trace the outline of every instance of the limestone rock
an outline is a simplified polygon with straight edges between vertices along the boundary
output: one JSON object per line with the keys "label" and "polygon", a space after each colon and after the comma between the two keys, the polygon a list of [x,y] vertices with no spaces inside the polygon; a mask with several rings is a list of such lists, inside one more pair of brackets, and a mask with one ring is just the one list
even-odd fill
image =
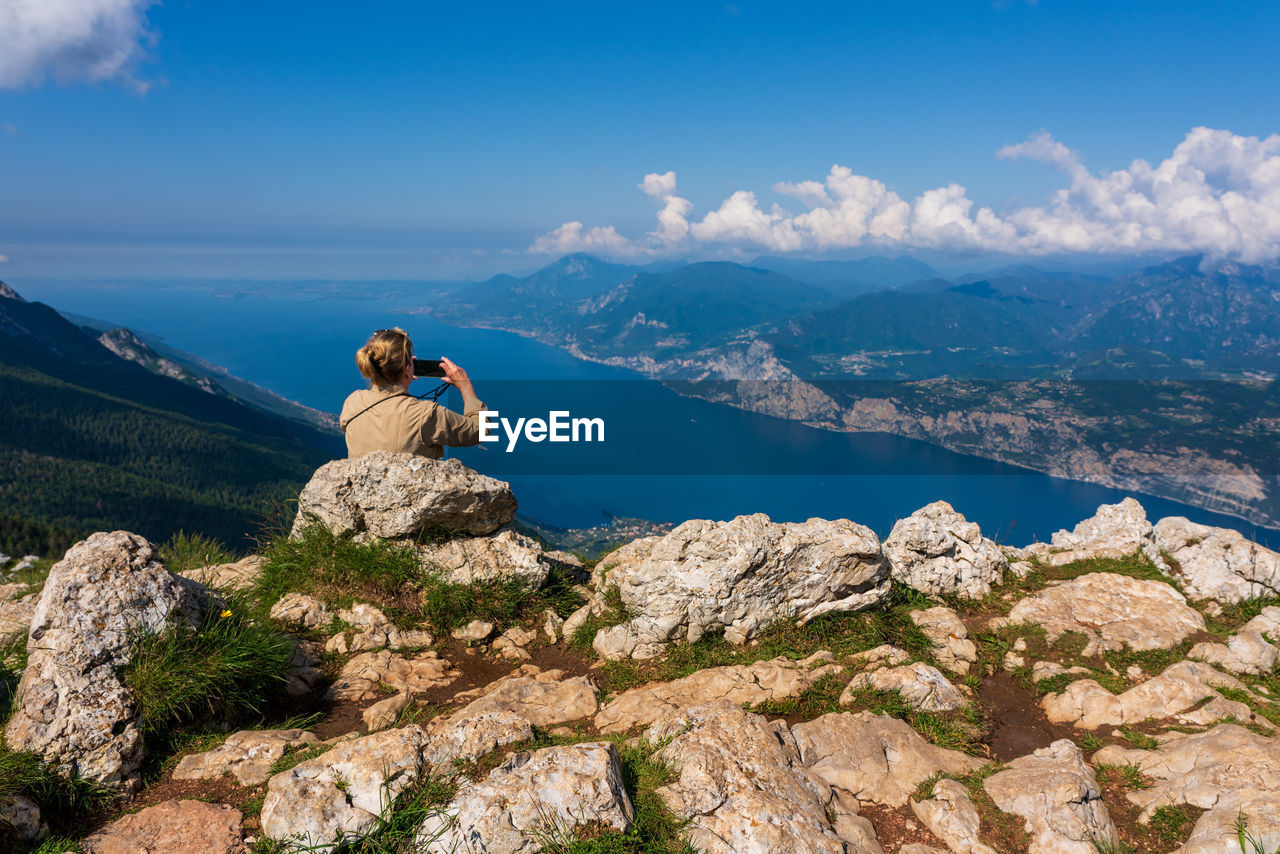
{"label": "limestone rock", "polygon": [[964,707],[967,701],[963,694],[935,667],[921,662],[917,662],[909,665],[876,670],[859,674],[853,678],[838,700],[842,706],[854,703],[855,692],[864,687],[884,691],[897,691],[910,707],[926,711],[953,711]]}
{"label": "limestone rock", "polygon": [[891,564],[893,579],[916,590],[931,595],[955,595],[971,599],[980,599],[987,595],[993,586],[1001,583],[1008,563],[1000,548],[992,541],[982,536],[978,524],[968,521],[945,501],[937,501],[923,507],[908,517],[897,522],[883,544],[884,552]]}
{"label": "limestone rock", "polygon": [[562,572],[574,583],[584,583],[590,579],[590,574],[581,560],[576,555],[560,550],[543,552],[542,559],[552,567]]}
{"label": "limestone rock", "polygon": [[290,657],[290,669],[286,677],[286,690],[289,696],[294,697],[301,696],[311,692],[319,683],[324,674],[319,666],[318,653],[318,646],[310,641],[295,639],[295,645]]}
{"label": "limestone rock", "polygon": [[964,786],[954,780],[944,778],[935,784],[932,797],[921,802],[911,801],[911,806],[914,813],[932,833],[948,845],[949,849],[956,854],[999,854],[995,850],[981,841],[979,836],[980,824],[979,816]]}
{"label": "limestone rock", "polygon": [[568,617],[561,628],[561,635],[565,641],[571,641],[575,633],[592,618],[602,616],[608,608],[602,595],[594,594],[588,598],[587,602]]}
{"label": "limestone rock", "polygon": [[652,745],[671,739],[653,758],[670,766],[679,779],[656,790],[670,811],[680,818],[689,820],[687,835],[692,846],[703,854],[771,854],[794,851],[809,854],[845,854],[845,844],[828,823],[825,806],[830,795],[826,786],[803,768],[795,744],[783,722],[771,723],[726,701],[686,708],[658,719],[643,736]]}
{"label": "limestone rock", "polygon": [[242,731],[233,734],[220,746],[207,752],[188,755],[182,758],[172,775],[174,780],[193,780],[198,779],[215,780],[229,774],[241,785],[250,786],[265,782],[269,777],[272,764],[283,756],[287,748],[315,743],[319,740],[313,733],[298,729]]}
{"label": "limestone rock", "polygon": [[120,531],[96,533],[72,547],[51,571],[33,613],[27,645],[29,659],[16,693],[15,710],[4,735],[12,749],[33,751],[54,766],[104,784],[133,786],[144,752],[135,706],[116,670],[128,661],[130,638],[139,632],[188,631],[199,621],[201,593],[197,585],[168,573],[151,544],[138,535]]}
{"label": "limestone rock", "polygon": [[299,508],[292,532],[296,537],[313,520],[338,535],[366,533],[374,537],[398,540],[413,539],[439,528],[487,535],[513,519],[518,505],[507,483],[476,473],[456,459],[436,460],[414,454],[376,451],[354,459],[347,458],[332,461],[319,468],[299,494]]}
{"label": "limestone rock", "polygon": [[544,610],[543,617],[544,622],[543,627],[544,632],[552,643],[556,643],[560,639],[566,619],[560,617],[553,609],[548,608]]}
{"label": "limestone rock", "polygon": [[1042,625],[1050,643],[1067,631],[1082,632],[1089,640],[1083,655],[1098,655],[1104,650],[1119,650],[1126,644],[1137,651],[1173,647],[1189,636],[1206,628],[1203,617],[1188,605],[1185,598],[1170,585],[1111,573],[1091,573],[1047,588],[1019,601],[1006,617],[992,621],[992,626],[1028,622]]}
{"label": "limestone rock", "polygon": [[264,558],[259,555],[250,555],[238,561],[222,564],[210,565],[185,572],[184,576],[207,587],[227,591],[238,591],[252,586],[261,574]]}
{"label": "limestone rock", "polygon": [[332,621],[333,615],[324,603],[311,596],[295,592],[286,594],[271,607],[269,614],[272,618],[290,625],[298,625],[308,628],[326,628]]}
{"label": "limestone rock", "polygon": [[451,683],[458,675],[448,660],[440,657],[433,651],[422,652],[410,658],[386,650],[360,654],[344,665],[337,679],[327,692],[330,699],[361,701],[385,697],[384,687],[394,693],[418,693]]}
{"label": "limestone rock", "polygon": [[83,849],[89,854],[169,854],[173,852],[200,852],[204,854],[246,854],[247,850],[241,839],[241,812],[225,805],[193,800],[171,800],[154,805],[120,818],[83,840]]}
{"label": "limestone rock", "polygon": [[342,654],[383,649],[397,649],[405,647],[427,647],[435,640],[430,633],[422,630],[401,630],[389,621],[382,611],[367,603],[356,603],[352,608],[338,612],[339,619],[353,626],[354,632],[343,631],[336,634],[327,641],[324,647],[326,651]]}
{"label": "limestone rock", "polygon": [[1162,569],[1166,567],[1156,547],[1153,527],[1140,503],[1132,497],[1127,497],[1116,505],[1100,505],[1094,516],[1078,523],[1073,531],[1060,530],[1052,536],[1051,546],[1057,553],[1049,553],[1047,548],[1039,551],[1037,558],[1054,565],[1062,565],[1082,559],[1097,557],[1124,557],[1140,551]]}
{"label": "limestone rock", "polygon": [[884,644],[874,648],[850,655],[849,659],[854,665],[869,669],[887,666],[894,666],[906,663],[911,660],[911,655],[906,651],[888,644]]}
{"label": "limestone rock", "polygon": [[[39,597],[39,593],[32,593],[16,598],[0,598],[0,644],[5,644],[28,633]],[[12,584],[3,587],[28,589],[26,584]]]}
{"label": "limestone rock", "polygon": [[1087,667],[1075,666],[1067,668],[1057,662],[1047,661],[1036,661],[1032,667],[1032,678],[1034,682],[1040,682],[1062,674],[1086,674],[1090,672]]}
{"label": "limestone rock", "polygon": [[1093,771],[1085,762],[1081,750],[1069,740],[1063,739],[1010,762],[1005,769],[987,778],[983,784],[984,789],[1001,810],[1021,816],[1032,838],[1028,850],[1029,854],[1095,854],[1094,840],[1100,843],[1117,843],[1118,839],[1114,825],[1104,802]]}
{"label": "limestone rock", "polygon": [[798,662],[781,658],[749,664],[707,668],[671,682],[649,684],[625,691],[609,702],[595,717],[595,725],[602,734],[622,732],[636,726],[648,724],[683,707],[699,705],[721,699],[740,705],[754,705],[798,696],[824,677],[841,671],[830,652],[818,652]]}
{"label": "limestone rock", "polygon": [[586,676],[565,679],[563,671],[555,670],[542,671],[536,665],[525,665],[513,673],[479,689],[459,693],[454,699],[469,701],[463,708],[432,721],[430,727],[431,740],[425,756],[431,764],[444,765],[455,759],[475,759],[504,744],[514,743],[532,737],[534,725],[544,729],[595,714],[598,691]]}
{"label": "limestone rock", "polygon": [[1202,642],[1193,646],[1188,655],[1192,659],[1212,664],[1232,672],[1259,675],[1270,672],[1275,666],[1280,655],[1280,607],[1268,606],[1258,615],[1246,623],[1224,644]]}
{"label": "limestone rock", "polygon": [[492,581],[498,578],[519,580],[531,589],[540,589],[546,580],[551,563],[544,561],[541,547],[536,540],[509,529],[486,536],[456,538],[440,544],[425,544],[418,546],[418,555],[441,572],[446,581],[457,584]]}
{"label": "limestone rock", "polygon": [[697,641],[705,632],[722,629],[730,643],[742,645],[773,619],[794,619],[803,624],[824,613],[864,609],[881,601],[889,592],[888,566],[874,532],[847,520],[810,519],[804,523],[773,523],[762,513],[720,522],[691,519],[662,537],[647,537],[629,544],[602,561],[601,575],[607,572],[607,584],[616,586],[626,609],[636,616],[627,623],[598,632],[593,647],[607,659],[655,657],[670,641]]}
{"label": "limestone rock", "polygon": [[968,674],[971,666],[977,659],[977,645],[967,637],[967,629],[954,610],[941,606],[910,611],[910,617],[929,639],[933,647],[935,657],[943,668],[962,675]]}
{"label": "limestone rock", "polygon": [[812,721],[795,725],[791,729],[805,766],[829,785],[847,791],[860,801],[898,807],[905,806],[918,784],[938,772],[960,776],[975,770],[983,764],[980,759],[930,744],[908,724],[900,720],[863,711],[827,714]]}
{"label": "limestone rock", "polygon": [[[1078,727],[1092,729],[1102,726],[1136,723],[1152,718],[1163,719],[1171,718],[1180,723],[1208,725],[1223,717],[1234,717],[1248,721],[1266,722],[1254,715],[1247,705],[1221,697],[1214,689],[1220,686],[1244,691],[1244,684],[1204,664],[1184,660],[1172,665],[1160,674],[1118,695],[1113,695],[1093,679],[1074,681],[1061,692],[1048,694],[1040,702],[1052,723],[1070,723]],[[1207,698],[1210,703],[1198,705]]]}
{"label": "limestone rock", "polygon": [[1276,595],[1280,590],[1280,554],[1246,539],[1239,531],[1193,523],[1183,517],[1166,517],[1156,524],[1154,538],[1158,548],[1169,554],[1176,566],[1175,573],[1192,599],[1208,599],[1223,603],[1238,603],[1250,598]]}
{"label": "limestone rock", "polygon": [[42,819],[39,804],[21,794],[0,795],[0,843],[34,843],[45,837],[48,832],[48,825]]}
{"label": "limestone rock", "polygon": [[467,625],[452,632],[451,637],[471,643],[484,641],[492,634],[495,628],[493,623],[476,619],[471,621]]}
{"label": "limestone rock", "polygon": [[387,730],[338,744],[323,754],[303,762],[270,778],[261,814],[262,832],[271,839],[284,840],[310,851],[331,851],[342,841],[350,842],[363,837],[396,796],[420,777],[427,770],[421,755],[427,738],[421,728],[411,725],[400,729]]}
{"label": "limestone rock", "polygon": [[363,711],[362,719],[368,732],[373,732],[393,726],[402,711],[409,706],[412,697],[407,693],[400,693],[378,702]]}
{"label": "limestone rock", "polygon": [[419,849],[427,854],[452,854],[458,850],[481,854],[530,854],[543,850],[538,836],[570,839],[578,826],[607,826],[624,833],[630,828],[635,813],[625,789],[616,747],[606,741],[548,748],[512,755],[481,783],[465,783],[449,807],[427,819],[418,835]]}
{"label": "limestone rock", "polygon": [[1261,736],[1234,724],[1222,724],[1206,732],[1193,734],[1169,733],[1156,750],[1140,750],[1109,746],[1095,754],[1095,762],[1123,765],[1136,763],[1142,772],[1155,781],[1151,787],[1127,793],[1126,797],[1142,809],[1138,820],[1145,823],[1156,809],[1167,804],[1189,804],[1204,810],[1180,854],[1239,853],[1235,825],[1237,815],[1242,812],[1247,816],[1249,833],[1261,842],[1263,850],[1272,851],[1280,846],[1280,740]]}

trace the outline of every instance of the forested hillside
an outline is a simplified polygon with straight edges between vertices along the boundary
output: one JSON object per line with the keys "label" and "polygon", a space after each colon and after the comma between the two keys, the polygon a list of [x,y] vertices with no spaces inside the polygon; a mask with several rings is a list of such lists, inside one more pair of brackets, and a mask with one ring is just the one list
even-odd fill
{"label": "forested hillside", "polygon": [[0,294],[0,498],[6,518],[0,521],[6,550],[45,552],[71,534],[125,528],[159,541],[179,530],[197,530],[235,544],[254,532],[258,522],[282,506],[321,463],[342,453],[340,438],[244,405],[240,401],[157,375],[119,357],[49,307],[24,301],[10,290]]}

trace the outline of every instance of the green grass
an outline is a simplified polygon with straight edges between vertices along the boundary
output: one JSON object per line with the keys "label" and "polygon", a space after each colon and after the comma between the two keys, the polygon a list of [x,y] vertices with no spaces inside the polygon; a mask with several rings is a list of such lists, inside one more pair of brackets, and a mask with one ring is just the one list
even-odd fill
{"label": "green grass", "polygon": [[1270,852],[1262,842],[1248,831],[1248,816],[1242,812],[1237,815],[1236,823],[1237,839],[1242,854],[1280,854],[1280,847],[1276,848],[1274,852]]}
{"label": "green grass", "polygon": [[359,601],[376,605],[401,629],[425,625],[446,632],[476,619],[505,624],[538,620],[547,607],[566,617],[582,604],[567,574],[553,568],[541,589],[533,590],[515,579],[454,585],[421,561],[413,546],[382,541],[358,543],[315,524],[296,540],[278,534],[265,542],[263,570],[251,593],[265,609],[286,593],[299,592],[314,596],[333,608],[346,608]]}
{"label": "green grass", "polygon": [[903,720],[927,740],[940,747],[962,751],[974,755],[982,755],[985,751],[984,737],[986,726],[980,707],[972,703],[957,712],[946,713],[919,710],[908,705],[897,691],[883,691],[867,687],[854,691],[851,704],[842,710],[869,710],[876,714],[891,716]]}
{"label": "green grass", "polygon": [[1078,746],[1084,753],[1092,753],[1102,748],[1106,743],[1092,732],[1088,732],[1077,739]]}
{"label": "green grass", "polygon": [[1157,808],[1152,814],[1149,821],[1150,829],[1160,843],[1162,850],[1171,850],[1184,844],[1190,832],[1199,811],[1187,805],[1167,805]]}
{"label": "green grass", "polygon": [[[13,751],[0,740],[0,799],[16,795],[24,795],[40,805],[42,820],[47,821],[56,837],[69,832],[75,839],[87,832],[96,817],[104,813],[114,800],[114,792],[96,783],[74,776],[65,776],[44,762],[33,752]],[[0,848],[6,842],[3,824],[0,826]]]}
{"label": "green grass", "polygon": [[180,574],[211,565],[233,562],[236,558],[228,547],[220,541],[202,534],[179,531],[171,536],[159,549],[160,556],[170,571]]}
{"label": "green grass", "polygon": [[1224,698],[1245,704],[1256,714],[1264,718],[1274,725],[1280,726],[1280,708],[1271,703],[1262,702],[1249,692],[1241,689],[1225,687],[1215,688]]}
{"label": "green grass", "polygon": [[1118,729],[1122,737],[1133,747],[1137,749],[1148,750],[1155,750],[1160,746],[1160,742],[1155,738],[1147,734],[1141,732],[1128,725],[1122,725]]}
{"label": "green grass", "polygon": [[585,655],[594,655],[593,642],[596,635],[600,630],[624,623],[630,620],[633,616],[622,601],[620,593],[616,586],[610,584],[602,591],[606,608],[602,614],[588,618],[572,635],[568,640],[568,645],[576,651]]}
{"label": "green grass", "polygon": [[921,607],[922,596],[896,584],[887,601],[874,610],[826,614],[801,627],[790,619],[776,620],[760,632],[752,646],[733,646],[724,640],[722,633],[709,632],[694,643],[673,643],[661,658],[649,661],[624,660],[604,662],[599,671],[606,694],[612,694],[651,681],[670,681],[710,667],[745,664],[781,657],[796,660],[821,650],[831,651],[837,659],[888,643],[904,649],[915,659],[936,665],[931,642],[909,616],[910,609]]}
{"label": "green grass", "polygon": [[1149,788],[1151,784],[1150,780],[1144,776],[1139,766],[1133,762],[1125,765],[1112,765],[1104,763],[1095,767],[1098,774],[1102,779],[1114,778],[1117,783],[1127,789],[1138,790]]}
{"label": "green grass", "polygon": [[129,661],[120,672],[138,707],[143,735],[149,738],[207,718],[230,723],[263,714],[269,704],[283,696],[294,643],[268,622],[253,620],[240,600],[231,599],[224,610],[210,609],[194,632],[178,626],[162,632],[141,634],[133,638]]}

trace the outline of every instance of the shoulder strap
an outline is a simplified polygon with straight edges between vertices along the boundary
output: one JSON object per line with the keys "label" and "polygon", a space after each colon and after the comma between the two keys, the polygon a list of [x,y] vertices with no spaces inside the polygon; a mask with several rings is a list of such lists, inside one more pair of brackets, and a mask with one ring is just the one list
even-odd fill
{"label": "shoulder strap", "polygon": [[402,392],[397,394],[388,396],[374,402],[357,413],[347,420],[347,425],[348,425],[361,415],[378,405],[392,399],[403,396],[411,396],[406,392]]}

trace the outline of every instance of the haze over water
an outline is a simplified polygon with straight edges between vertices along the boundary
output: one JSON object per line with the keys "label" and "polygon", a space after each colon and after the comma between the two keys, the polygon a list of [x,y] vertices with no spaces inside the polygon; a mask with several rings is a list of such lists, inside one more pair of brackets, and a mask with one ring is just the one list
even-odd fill
{"label": "haze over water", "polygon": [[[456,328],[401,310],[426,304],[430,297],[397,296],[325,297],[286,284],[88,283],[18,280],[11,283],[29,299],[45,302],[62,312],[92,317],[163,337],[168,345],[202,357],[290,399],[333,413],[352,390],[365,386],[353,363],[354,351],[374,329],[399,325],[410,331],[418,357],[449,356],[468,370],[488,407],[516,416],[544,416],[552,408],[606,420],[606,443],[599,446],[520,443],[512,455],[495,448],[461,450],[457,455],[471,467],[511,481],[524,516],[556,525],[582,528],[604,522],[607,514],[675,522],[693,518],[727,519],[742,513],[764,512],[777,521],[801,521],[812,516],[850,518],[886,535],[894,522],[933,500],[946,500],[998,541],[1015,545],[1046,539],[1130,493],[1051,477],[983,459],[953,453],[923,442],[882,434],[833,433],[680,396],[631,372],[578,360],[562,351],[506,332]],[[1138,495],[1152,520],[1169,515],[1235,528],[1264,544],[1280,543],[1280,533],[1167,500]],[[419,395],[432,387],[423,379],[412,388]]]}

